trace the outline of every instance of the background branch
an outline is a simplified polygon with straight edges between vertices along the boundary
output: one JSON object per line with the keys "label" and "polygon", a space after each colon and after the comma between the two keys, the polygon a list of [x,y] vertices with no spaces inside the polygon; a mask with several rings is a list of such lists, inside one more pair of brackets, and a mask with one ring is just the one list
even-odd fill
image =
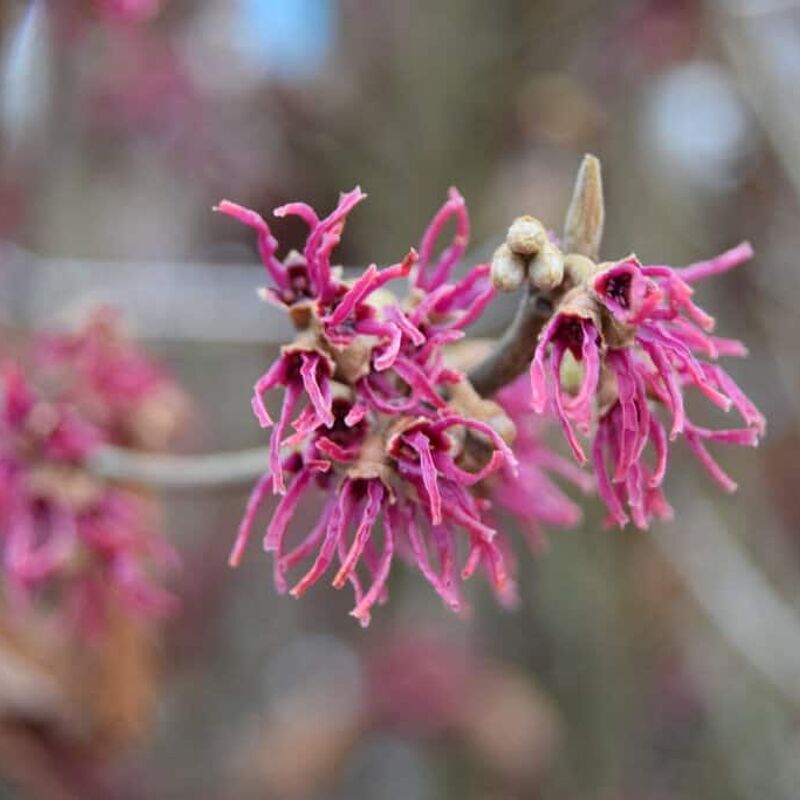
{"label": "background branch", "polygon": [[251,449],[202,455],[174,455],[145,453],[108,445],[101,446],[88,462],[91,473],[103,478],[173,489],[201,489],[212,486],[248,483],[261,476],[268,468],[266,445]]}
{"label": "background branch", "polygon": [[676,525],[660,531],[650,540],[680,576],[687,590],[731,648],[764,679],[795,705],[800,705],[800,621],[794,609],[778,595],[761,570],[756,566],[740,544],[730,534],[711,503],[698,499],[694,513],[695,524],[692,528]]}

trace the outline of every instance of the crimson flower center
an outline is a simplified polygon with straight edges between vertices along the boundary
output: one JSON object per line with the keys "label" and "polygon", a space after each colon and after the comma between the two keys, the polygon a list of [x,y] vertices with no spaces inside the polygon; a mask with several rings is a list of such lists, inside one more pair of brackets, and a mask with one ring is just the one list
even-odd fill
{"label": "crimson flower center", "polygon": [[612,276],[606,281],[605,290],[606,295],[612,299],[624,309],[629,309],[629,295],[632,278],[629,273],[623,273],[621,274]]}
{"label": "crimson flower center", "polygon": [[582,347],[584,334],[582,320],[576,317],[567,317],[560,325],[558,331],[558,338],[569,349],[576,360],[580,360],[582,356]]}

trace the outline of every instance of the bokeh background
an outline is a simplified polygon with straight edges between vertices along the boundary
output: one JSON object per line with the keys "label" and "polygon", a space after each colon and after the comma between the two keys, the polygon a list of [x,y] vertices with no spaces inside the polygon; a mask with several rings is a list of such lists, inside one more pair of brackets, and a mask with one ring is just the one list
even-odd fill
{"label": "bokeh background", "polygon": [[[644,262],[683,265],[749,238],[758,254],[752,263],[700,289],[700,301],[718,317],[721,332],[747,341],[753,357],[731,369],[768,417],[769,435],[758,451],[721,452],[721,461],[740,483],[739,494],[723,497],[685,453],[677,456],[667,487],[677,518],[646,533],[605,531],[593,501],[579,530],[553,532],[546,554],[520,554],[522,605],[512,614],[497,608],[484,586],[471,587],[472,615],[456,619],[411,570],[394,569],[390,601],[365,632],[347,615],[348,599],[321,585],[300,602],[274,594],[269,560],[255,549],[236,573],[225,563],[248,487],[164,493],[165,528],[184,556],[184,570],[172,581],[184,612],[118,655],[119,675],[93,688],[122,722],[116,735],[90,745],[26,720],[16,651],[0,647],[0,797],[94,798],[301,798],[355,800],[678,799],[796,798],[800,793],[800,499],[799,486],[800,299],[800,7],[789,0],[173,0],[4,0],[0,5],[0,320],[5,355],[32,330],[69,325],[97,302],[122,307],[131,329],[167,362],[195,400],[182,447],[187,452],[233,450],[266,442],[249,410],[249,390],[288,331],[254,296],[263,277],[249,232],[210,212],[222,196],[263,211],[294,198],[330,209],[339,191],[360,184],[371,196],[352,218],[339,256],[345,264],[390,263],[414,244],[451,184],[460,187],[472,212],[475,259],[487,256],[513,216],[530,212],[558,229],[581,155],[592,151],[603,161],[607,207],[606,258],[636,252]],[[507,325],[513,304],[499,302],[480,332],[489,336]],[[302,230],[278,223],[274,230],[291,246]]]}

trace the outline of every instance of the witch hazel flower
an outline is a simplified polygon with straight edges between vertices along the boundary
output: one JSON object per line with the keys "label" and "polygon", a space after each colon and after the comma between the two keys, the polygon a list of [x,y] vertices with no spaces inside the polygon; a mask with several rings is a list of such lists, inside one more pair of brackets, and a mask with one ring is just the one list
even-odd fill
{"label": "witch hazel flower", "polygon": [[[746,242],[717,257],[682,269],[658,265],[642,265],[633,255],[613,263],[595,263],[602,225],[602,195],[598,166],[589,159],[584,163],[568,219],[561,283],[547,288],[546,299],[554,311],[541,329],[530,366],[532,405],[536,412],[552,411],[559,421],[577,462],[589,461],[580,437],[592,437],[591,459],[599,494],[610,511],[610,520],[623,527],[630,520],[645,529],[653,518],[669,518],[673,513],[662,492],[671,442],[682,437],[713,479],[728,492],[737,488],[706,448],[713,442],[755,446],[765,429],[765,419],[717,361],[722,357],[747,355],[742,343],[713,335],[714,319],[694,302],[694,283],[734,268],[753,255]],[[716,431],[696,424],[687,416],[685,394],[691,388],[725,412],[736,409],[744,427]],[[531,291],[542,294],[543,285],[535,280],[536,240],[529,250],[521,246],[520,230],[533,227],[532,218],[521,218],[510,228],[506,246],[520,259],[531,259],[521,270],[530,277]],[[508,254],[500,250],[493,268],[495,274],[509,275]]]}
{"label": "witch hazel flower", "polygon": [[[369,373],[372,358],[384,369],[393,364],[403,336],[403,329],[412,330],[411,324],[399,308],[383,319],[378,306],[368,302],[390,281],[409,274],[417,255],[413,250],[399,263],[380,270],[373,264],[353,283],[344,282],[341,269],[331,266],[332,253],[340,240],[348,214],[366,197],[358,188],[341,196],[335,211],[322,219],[305,203],[291,203],[275,210],[276,216],[296,215],[308,224],[309,232],[302,254],[292,251],[282,262],[276,255],[278,244],[264,219],[256,213],[228,201],[223,201],[215,208],[256,230],[259,252],[272,284],[261,292],[263,299],[286,309],[299,333],[295,342],[283,348],[282,355],[254,386],[252,408],[262,428],[273,427],[270,448],[270,463],[274,492],[283,494],[286,490],[280,456],[284,435],[290,422],[300,437],[323,425],[330,427],[334,425],[332,383],[335,379],[349,386]],[[264,402],[265,393],[277,387],[283,388],[284,396],[278,420],[274,425]],[[303,400],[305,405],[293,422],[291,418]]]}
{"label": "witch hazel flower", "polygon": [[[287,477],[287,490],[279,501],[265,535],[264,549],[274,553],[275,585],[281,593],[287,590],[287,571],[307,560],[311,565],[290,590],[299,597],[326,574],[335,560],[339,563],[332,582],[338,588],[350,583],[357,599],[352,614],[365,625],[369,623],[371,606],[386,599],[386,584],[396,551],[417,565],[425,577],[450,607],[459,611],[463,606],[459,585],[485,561],[498,588],[504,589],[507,579],[501,556],[493,541],[496,532],[483,521],[484,503],[470,493],[469,488],[498,468],[501,462],[515,460],[506,443],[486,424],[456,416],[402,418],[394,423],[369,412],[353,423],[354,402],[338,397],[334,402],[335,425],[317,428],[306,438],[303,449],[285,455],[281,471]],[[454,429],[460,433],[467,427],[486,436],[494,448],[487,464],[472,473],[459,464],[462,449],[453,438]],[[240,563],[259,509],[267,497],[272,480],[267,473],[252,493],[231,558],[232,566]],[[322,512],[309,534],[289,549],[286,545],[289,523],[311,496],[320,497]],[[459,528],[469,542],[469,555],[463,569],[458,567]],[[361,564],[370,584],[364,585],[357,571]],[[382,546],[378,548],[378,522],[382,528]]]}
{"label": "witch hazel flower", "polygon": [[151,529],[147,507],[137,495],[97,480],[85,469],[88,459],[103,440],[102,431],[79,417],[69,404],[43,399],[14,364],[3,369],[0,408],[0,541],[4,571],[4,586],[9,602],[51,610],[86,639],[101,635],[112,603],[135,615],[158,616],[173,611],[175,599],[153,581],[153,574],[176,559],[172,549]]}
{"label": "witch hazel flower", "polygon": [[[293,203],[276,210],[277,215],[296,214],[308,224],[309,232],[303,251],[277,259],[278,244],[261,216],[226,201],[217,208],[256,230],[260,253],[272,283],[261,296],[286,308],[299,334],[256,385],[252,408],[261,425],[272,428],[268,471],[253,490],[230,560],[233,566],[241,561],[259,510],[272,490],[281,495],[263,539],[264,548],[273,553],[276,589],[300,596],[333,569],[332,584],[339,589],[348,583],[356,594],[352,615],[367,625],[372,607],[386,600],[388,577],[396,554],[413,563],[451,609],[463,610],[462,582],[481,569],[502,600],[514,585],[497,542],[497,530],[486,521],[491,500],[476,488],[501,469],[516,473],[517,461],[506,439],[513,439],[513,425],[496,403],[480,408],[466,399],[471,391],[465,375],[446,364],[445,347],[464,336],[464,329],[479,317],[494,294],[488,263],[478,265],[457,280],[451,280],[468,243],[469,221],[464,200],[455,189],[428,227],[419,246],[398,263],[381,270],[371,265],[358,279],[348,282],[330,260],[349,212],[364,197],[358,190],[341,196],[338,208],[323,220],[305,204]],[[311,506],[322,510],[306,536],[291,544],[290,523]],[[265,408],[263,394],[274,388],[284,389],[281,412],[274,422]],[[391,279],[408,278],[408,296],[401,301],[384,288]],[[455,236],[437,257],[433,253],[449,220],[454,222]],[[307,570],[290,588],[289,571],[304,562]]]}
{"label": "witch hazel flower", "polygon": [[[741,356],[747,352],[741,342],[712,336],[713,319],[692,302],[692,288],[678,270],[662,267],[647,267],[630,257],[612,265],[601,265],[589,283],[571,290],[593,308],[595,322],[584,316],[579,324],[568,309],[557,312],[541,337],[530,375],[540,403],[546,361],[550,369],[549,392],[577,460],[586,458],[573,430],[572,421],[587,434],[591,420],[590,405],[599,395],[601,402],[592,456],[599,492],[615,522],[623,527],[631,516],[637,527],[646,528],[651,518],[669,518],[673,514],[661,491],[667,464],[669,443],[682,436],[708,473],[728,492],[737,488],[705,448],[710,441],[754,446],[765,430],[765,420],[721,366],[713,362],[722,356]],[[714,431],[694,424],[686,415],[684,394],[692,387],[725,412],[735,407],[745,426],[740,429]],[[561,361],[566,347],[583,369],[583,381],[576,395],[566,397],[561,374]],[[707,264],[708,274],[720,272],[751,257],[749,245],[743,244]],[[670,418],[668,432],[651,405],[662,406]],[[655,458],[650,465],[643,456],[648,446]],[[693,281],[699,273],[689,267],[688,277]]]}

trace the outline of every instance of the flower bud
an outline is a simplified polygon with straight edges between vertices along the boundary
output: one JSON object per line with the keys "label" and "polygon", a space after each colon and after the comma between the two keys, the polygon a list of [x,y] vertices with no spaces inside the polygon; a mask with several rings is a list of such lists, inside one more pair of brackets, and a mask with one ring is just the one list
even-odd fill
{"label": "flower bud", "polygon": [[524,258],[511,250],[508,244],[503,243],[496,249],[491,262],[491,278],[493,286],[500,291],[513,291],[519,288],[523,283],[527,269],[527,265]]}
{"label": "flower bud", "polygon": [[541,290],[551,290],[560,285],[564,276],[564,259],[559,249],[548,240],[529,264],[529,279],[534,287]]}
{"label": "flower bud", "polygon": [[541,222],[530,216],[523,216],[515,219],[509,228],[506,239],[507,244],[513,252],[523,256],[533,256],[548,243],[547,233]]}

